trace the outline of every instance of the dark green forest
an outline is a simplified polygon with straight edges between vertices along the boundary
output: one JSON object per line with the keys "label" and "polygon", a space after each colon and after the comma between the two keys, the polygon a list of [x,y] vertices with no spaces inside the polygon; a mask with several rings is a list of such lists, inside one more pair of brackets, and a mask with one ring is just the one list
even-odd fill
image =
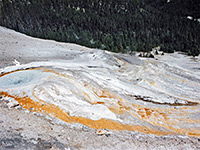
{"label": "dark green forest", "polygon": [[181,17],[184,17],[191,16],[195,19],[196,19],[200,18],[200,1],[198,0],[169,0],[171,1],[167,3],[167,0],[144,0],[146,4],[150,5],[150,6],[155,8],[166,13],[168,13],[172,15],[177,15]]}
{"label": "dark green forest", "polygon": [[[172,5],[172,2],[167,3],[162,0],[92,0],[0,0],[0,24],[4,26],[32,36],[48,39],[53,39],[59,41],[76,43],[82,45],[94,48],[104,49],[115,52],[130,53],[137,51],[151,51],[152,47],[160,46],[164,52],[168,52],[181,51],[193,56],[196,56],[200,54],[200,23],[196,20],[190,20],[185,16],[190,15],[195,17],[193,18],[198,18],[199,9],[196,9],[197,6],[195,2],[195,9],[184,11],[180,8],[185,6],[178,3]],[[176,0],[180,2],[182,0]]]}

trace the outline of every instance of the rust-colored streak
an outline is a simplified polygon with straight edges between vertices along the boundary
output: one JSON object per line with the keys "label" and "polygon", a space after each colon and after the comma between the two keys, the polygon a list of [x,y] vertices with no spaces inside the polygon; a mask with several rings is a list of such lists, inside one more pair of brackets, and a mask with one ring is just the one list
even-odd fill
{"label": "rust-colored streak", "polygon": [[115,95],[110,93],[105,90],[101,90],[103,91],[97,91],[99,92],[95,91],[93,92],[100,98],[111,98],[109,99],[114,98],[112,99],[117,99],[119,98]]}
{"label": "rust-colored streak", "polygon": [[67,113],[60,109],[59,107],[52,104],[36,102],[34,101],[29,97],[23,97],[13,96],[9,94],[6,92],[0,92],[0,96],[5,96],[13,98],[24,108],[35,112],[48,114],[52,114],[56,117],[66,122],[71,123],[80,123],[89,127],[97,129],[106,128],[112,130],[122,130],[137,131],[142,132],[148,134],[162,135],[175,134],[174,132],[166,131],[167,132],[162,131],[158,131],[152,128],[146,127],[144,126],[124,124],[110,120],[107,119],[93,120],[87,118],[81,117],[71,116]]}
{"label": "rust-colored streak", "polygon": [[96,104],[106,104],[103,102],[96,102]]}
{"label": "rust-colored streak", "polygon": [[[94,92],[97,97],[101,99],[102,98],[106,98],[110,100],[107,100],[107,102],[109,105],[109,106],[107,105],[108,108],[113,112],[118,114],[122,114],[130,110],[131,109],[129,105],[128,107],[125,103],[126,103],[125,100],[118,96],[111,93],[106,90],[103,90],[97,89],[93,87],[92,86],[92,91]],[[117,104],[113,104],[113,103],[112,99],[113,100],[117,101]]]}
{"label": "rust-colored streak", "polygon": [[163,121],[164,122],[168,121],[168,119],[165,113],[161,112],[156,109],[144,108],[139,108],[137,112],[142,119],[146,120],[150,118],[152,116],[156,117],[158,119]]}
{"label": "rust-colored streak", "polygon": [[0,77],[2,77],[9,74],[16,72],[28,70],[42,70],[43,72],[47,72],[48,74],[48,72],[56,74],[56,75],[70,78],[70,76],[60,73],[57,72],[53,70],[48,69],[44,67],[38,67],[40,68],[35,67],[37,68],[30,68],[15,70],[13,71],[0,74]]}
{"label": "rust-colored streak", "polygon": [[[71,116],[67,113],[62,110],[57,106],[47,103],[43,99],[39,99],[35,93],[34,88],[32,92],[32,96],[40,102],[36,102],[29,97],[27,97],[25,92],[22,93],[23,97],[16,96],[10,95],[6,92],[0,92],[0,96],[5,96],[13,98],[24,108],[34,112],[43,113],[50,115],[51,114],[60,119],[66,122],[71,123],[80,123],[89,127],[97,129],[104,128],[115,130],[124,130],[137,131],[149,134],[161,135],[176,134],[181,134],[191,136],[200,137],[200,130],[196,128],[190,129],[181,128],[181,123],[190,124],[200,123],[200,120],[194,119],[186,119],[186,115],[191,115],[194,109],[196,112],[199,108],[198,103],[191,102],[193,103],[188,102],[187,105],[177,105],[180,106],[185,106],[178,109],[170,108],[169,107],[165,108],[153,108],[133,103],[131,103],[107,90],[102,90],[92,86],[85,83],[83,86],[86,90],[82,92],[86,101],[93,105],[98,104],[104,105],[110,110],[114,113],[119,115],[123,114],[129,114],[136,118],[149,123],[155,126],[159,126],[167,130],[166,131],[162,131],[147,127],[143,126],[136,125],[124,124],[111,120],[106,119],[94,120],[82,117]],[[73,81],[73,78],[67,75],[61,73],[57,73],[56,71],[43,68],[31,68],[25,70],[40,70],[44,72],[50,72],[57,75],[61,77],[71,78]],[[149,101],[149,97],[131,96],[138,100],[145,100],[145,102],[151,102],[153,101]],[[11,72],[2,74],[1,77],[10,73],[16,72],[21,70]],[[165,104],[161,104],[156,102],[152,103],[159,105],[165,105]],[[88,89],[89,93],[86,93]],[[167,105],[172,106],[168,104]]]}
{"label": "rust-colored streak", "polygon": [[23,69],[15,70],[13,71],[0,74],[0,77],[2,77],[9,74],[16,72],[28,70],[39,70],[43,68],[26,68],[28,69]]}
{"label": "rust-colored streak", "polygon": [[[182,118],[176,116],[183,116],[188,113],[184,113],[183,110],[187,110],[189,108],[187,107],[182,107],[182,108],[178,110],[169,108],[162,108],[164,109],[157,108],[153,108],[145,107],[141,105],[137,104],[131,104],[127,102],[122,98],[118,96],[113,94],[106,90],[101,90],[91,86],[92,85],[84,84],[85,87],[89,87],[91,91],[93,91],[96,96],[101,99],[103,98],[107,102],[103,105],[105,105],[113,112],[117,114],[121,114],[128,113],[137,118],[150,123],[153,125],[159,126],[165,128],[165,129],[174,131],[175,133],[192,136],[193,134],[194,136],[200,131],[196,130],[192,130],[189,132],[187,132],[188,129],[179,130],[179,129],[171,127],[173,126],[177,127],[180,126],[180,122]],[[183,122],[193,123],[197,123],[199,121],[197,120],[189,120],[184,119]],[[197,109],[193,107],[189,109]],[[192,106],[196,106],[196,103],[195,105],[191,105]],[[112,103],[114,102],[112,101],[116,102],[118,103]],[[190,106],[188,102],[188,106]],[[89,95],[88,98],[90,99]]]}
{"label": "rust-colored streak", "polygon": [[53,114],[54,116],[59,118],[60,116],[62,119],[64,115],[68,120],[68,122],[70,122],[72,121],[68,119],[70,118],[68,114],[59,109],[59,107],[51,104],[46,103],[42,103],[33,101],[30,97],[23,97],[13,96],[9,94],[6,92],[0,92],[0,96],[5,96],[13,98],[17,101],[18,101],[19,105],[24,108],[28,110],[30,110],[36,112],[49,114]]}
{"label": "rust-colored streak", "polygon": [[68,78],[70,78],[70,76],[65,74],[59,73],[53,70],[45,68],[40,68],[43,69],[44,72],[48,72],[56,74],[56,75]]}
{"label": "rust-colored streak", "polygon": [[148,117],[150,117],[152,113],[152,110],[146,108],[144,109],[146,113],[147,118]]}

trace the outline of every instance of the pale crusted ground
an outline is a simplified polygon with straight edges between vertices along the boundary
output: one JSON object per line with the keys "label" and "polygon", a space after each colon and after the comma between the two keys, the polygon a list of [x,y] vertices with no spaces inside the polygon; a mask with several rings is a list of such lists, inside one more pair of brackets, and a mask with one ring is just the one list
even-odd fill
{"label": "pale crusted ground", "polygon": [[[86,127],[79,125],[56,124],[53,120],[46,119],[31,112],[27,112],[20,108],[9,108],[7,102],[1,99],[0,104],[0,150],[9,149],[13,149],[17,150],[24,149],[95,149],[171,149],[200,149],[200,139],[183,136],[164,136],[146,135],[138,132],[118,131],[110,131],[113,133],[109,136],[98,136],[95,129],[90,129]],[[35,61],[42,61],[58,59],[64,59],[65,53],[65,49],[75,48],[81,50],[82,47],[72,44],[60,44],[53,41],[44,41],[44,51],[39,55],[35,53],[37,46],[41,46],[37,39],[33,39],[4,28],[0,26],[0,68],[13,65],[14,58],[21,63],[25,63]],[[56,53],[55,48],[60,48],[60,53]]]}
{"label": "pale crusted ground", "polygon": [[66,125],[61,125],[55,124],[51,121],[37,115],[33,113],[25,113],[24,110],[19,110],[15,108],[9,109],[5,103],[6,102],[0,102],[0,115],[1,113],[0,122],[0,149],[14,149],[19,150],[28,149],[32,150],[33,149],[82,149],[133,149],[168,149],[172,150],[193,149],[200,149],[200,139],[194,138],[170,136],[165,137],[163,136],[146,135],[141,133],[124,131],[123,132],[113,131],[110,136],[100,136],[96,135],[96,131],[85,127],[81,127]]}

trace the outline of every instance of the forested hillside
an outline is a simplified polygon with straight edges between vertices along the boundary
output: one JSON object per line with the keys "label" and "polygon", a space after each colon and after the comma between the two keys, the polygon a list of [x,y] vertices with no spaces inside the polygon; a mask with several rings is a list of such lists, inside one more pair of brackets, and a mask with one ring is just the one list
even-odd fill
{"label": "forested hillside", "polygon": [[191,16],[195,19],[199,19],[200,17],[200,1],[198,0],[168,0],[168,3],[167,0],[144,0],[146,4],[147,4],[159,10],[169,14],[175,15],[179,15],[180,17],[184,17]]}
{"label": "forested hillside", "polygon": [[15,0],[2,0],[1,2],[1,25],[14,29],[32,36],[56,40],[60,41],[77,43],[83,45],[96,48],[105,49],[116,52],[150,51],[153,47],[160,46],[166,52],[182,51],[194,56],[200,54],[200,23],[185,18],[180,15],[163,11],[150,1],[140,0],[59,0],[25,0],[21,1]]}

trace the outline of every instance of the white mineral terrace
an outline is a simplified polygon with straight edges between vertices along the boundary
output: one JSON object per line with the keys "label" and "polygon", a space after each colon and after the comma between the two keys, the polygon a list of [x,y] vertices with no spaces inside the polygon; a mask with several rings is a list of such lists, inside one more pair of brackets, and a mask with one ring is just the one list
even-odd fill
{"label": "white mineral terrace", "polygon": [[[169,54],[162,56],[156,56],[156,59],[148,59],[122,54],[117,54],[105,51],[95,49],[91,49],[73,44],[61,43],[51,41],[32,38],[7,29],[1,29],[5,32],[9,32],[13,36],[19,36],[22,38],[18,42],[24,43],[25,47],[10,47],[10,54],[6,48],[6,57],[12,61],[20,54],[19,64],[13,65],[2,66],[0,80],[0,95],[6,99],[12,101],[16,101],[24,108],[51,117],[55,117],[67,123],[79,123],[89,127],[98,129],[105,128],[113,130],[126,130],[143,132],[149,134],[163,135],[176,134],[200,137],[200,57],[192,58],[179,53]],[[1,50],[5,49],[2,45]]]}

